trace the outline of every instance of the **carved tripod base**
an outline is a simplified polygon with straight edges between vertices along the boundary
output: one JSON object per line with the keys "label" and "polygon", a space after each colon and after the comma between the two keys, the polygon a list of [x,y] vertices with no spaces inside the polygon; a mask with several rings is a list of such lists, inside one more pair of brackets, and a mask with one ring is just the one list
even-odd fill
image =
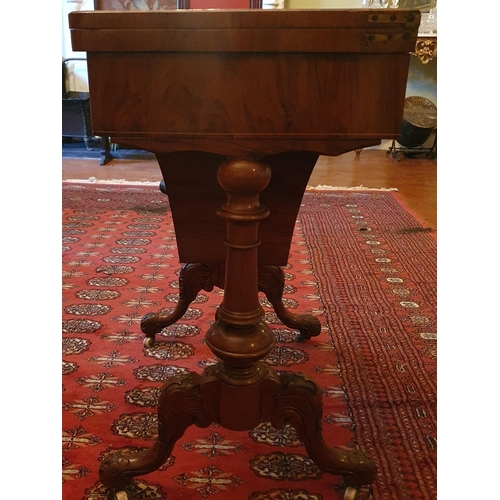
{"label": "carved tripod base", "polygon": [[214,423],[231,430],[250,430],[267,421],[277,428],[283,428],[287,423],[293,426],[311,458],[322,471],[343,477],[347,486],[345,500],[356,500],[361,485],[372,482],[376,474],[376,467],[362,452],[340,450],[329,447],[322,436],[322,396],[318,387],[310,377],[289,372],[276,372],[261,363],[274,346],[274,334],[264,320],[264,312],[259,302],[258,291],[263,291],[273,305],[278,316],[288,326],[299,329],[303,339],[319,334],[319,321],[311,317],[290,314],[284,307],[282,300],[284,274],[279,266],[258,266],[258,226],[269,214],[269,210],[259,202],[259,194],[269,183],[271,172],[267,165],[251,160],[226,160],[217,173],[218,182],[227,195],[227,201],[216,214],[227,223],[226,256],[225,265],[187,264],[181,272],[179,304],[171,313],[146,315],[140,325],[147,336],[147,344],[154,342],[154,334],[180,318],[201,289],[210,290],[216,285],[224,289],[224,298],[217,311],[216,320],[209,328],[205,338],[207,346],[220,361],[201,375],[194,373],[172,378],[162,388],[158,405],[158,437],[151,448],[143,452],[111,455],[102,462],[99,477],[105,486],[123,499],[123,491],[134,477],[157,470],[169,457],[175,443],[192,423],[202,428]]}
{"label": "carved tripod base", "polygon": [[[110,489],[115,498],[126,498],[125,490],[134,477],[152,472],[160,468],[169,457],[176,442],[191,424],[204,428],[215,422],[231,430],[250,430],[263,422],[269,422],[277,429],[289,424],[294,427],[309,456],[323,472],[343,477],[346,487],[344,499],[358,499],[360,485],[371,483],[375,479],[376,471],[374,463],[360,451],[347,451],[328,447],[322,435],[322,401],[321,392],[315,382],[305,375],[291,372],[277,372],[258,363],[258,370],[261,374],[261,380],[249,387],[241,387],[236,390],[225,378],[223,362],[216,365],[209,367],[200,375],[194,372],[172,378],[162,387],[158,407],[159,435],[152,447],[144,451],[126,454],[118,452],[109,456],[103,461],[99,473],[101,482]],[[228,396],[232,401],[229,412],[223,402]],[[248,407],[248,400],[257,402],[253,407]]]}
{"label": "carved tripod base", "polygon": [[[156,333],[178,321],[186,312],[201,290],[212,291],[214,287],[224,288],[224,277],[225,271],[224,264],[189,263],[182,266],[179,281],[179,299],[175,308],[168,312],[148,313],[141,320],[141,330],[146,336],[143,343],[145,348],[150,348],[154,345]],[[282,300],[284,285],[284,272],[280,266],[258,266],[258,289],[263,292],[273,307],[279,319],[289,328],[299,330],[298,341],[304,341],[320,334],[321,328],[319,320],[310,314],[295,314],[286,309]]]}

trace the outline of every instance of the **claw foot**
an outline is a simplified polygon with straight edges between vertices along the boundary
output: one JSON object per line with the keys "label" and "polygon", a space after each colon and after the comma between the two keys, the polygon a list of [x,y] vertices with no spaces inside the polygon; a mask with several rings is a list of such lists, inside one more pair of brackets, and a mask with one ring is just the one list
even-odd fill
{"label": "claw foot", "polygon": [[359,450],[341,451],[337,450],[337,462],[345,483],[348,487],[357,488],[363,484],[371,484],[376,478],[376,467],[372,460]]}
{"label": "claw foot", "polygon": [[131,482],[130,478],[124,476],[122,473],[130,464],[130,459],[119,452],[115,452],[104,459],[99,470],[99,477],[101,482],[113,492],[117,490],[124,490]]}
{"label": "claw foot", "polygon": [[155,332],[157,334],[158,324],[161,320],[161,319],[158,313],[148,313],[142,317],[140,326],[142,332],[149,336],[154,336]]}
{"label": "claw foot", "polygon": [[318,336],[321,331],[321,325],[319,321],[316,317],[306,314],[297,315],[295,320],[298,325],[300,325],[299,330],[299,334],[297,340],[300,342],[308,340],[312,337]]}

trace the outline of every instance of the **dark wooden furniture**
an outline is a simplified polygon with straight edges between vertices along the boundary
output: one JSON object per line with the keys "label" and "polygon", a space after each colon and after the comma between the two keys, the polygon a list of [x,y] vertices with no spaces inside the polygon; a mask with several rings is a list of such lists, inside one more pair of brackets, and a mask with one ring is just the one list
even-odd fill
{"label": "dark wooden furniture", "polygon": [[[64,123],[71,121],[71,126],[72,130],[76,127],[75,122],[76,116],[84,114],[84,124],[86,132],[91,130],[91,124],[89,106],[89,97],[87,92],[85,100],[78,98],[80,101],[80,108],[75,103],[65,102],[76,98],[72,96],[65,97],[63,94],[63,137],[71,137]],[[157,2],[153,0],[149,0],[140,4],[147,5],[149,10],[158,10],[191,9],[191,4],[190,0],[160,0]],[[127,0],[94,0],[94,10],[136,10],[134,2]],[[104,135],[101,139],[101,158],[100,165],[104,165],[113,159],[110,152],[110,138]],[[262,0],[247,0],[249,9],[262,9]],[[88,147],[88,137],[91,134],[85,134],[85,142]],[[210,2],[211,7],[221,3],[222,2]],[[246,3],[242,0],[236,4]],[[82,135],[76,135],[73,137],[79,137]],[[165,186],[163,180],[161,186]],[[196,1],[194,7],[197,8]]]}
{"label": "dark wooden furniture", "polygon": [[[67,61],[85,61],[85,59],[79,58],[67,58],[62,60],[62,137],[71,138],[83,138],[87,149],[90,149],[89,142],[93,135],[92,130],[90,107],[90,97],[89,92],[68,91],[67,72]],[[110,152],[109,137],[101,137],[101,156],[100,165],[104,165],[112,159]]]}
{"label": "dark wooden furniture", "polygon": [[289,10],[199,11],[179,10],[168,12],[75,12],[70,14],[73,49],[87,52],[94,133],[156,153],[171,206],[182,269],[179,306],[169,314],[153,313],[144,316],[141,329],[147,334],[146,347],[152,344],[155,332],[177,320],[201,289],[224,288],[224,297],[205,340],[220,362],[202,372],[173,378],[163,386],[158,406],[159,434],[153,446],[146,452],[110,455],[102,464],[99,478],[112,491],[124,490],[133,477],[158,469],[168,458],[175,443],[190,425],[207,426],[214,422],[232,430],[248,430],[268,420],[277,428],[289,423],[295,427],[311,458],[322,470],[345,478],[347,499],[356,498],[360,487],[376,478],[376,466],[363,452],[334,449],[325,444],[321,429],[322,407],[321,391],[311,378],[292,372],[275,372],[260,363],[273,347],[274,335],[264,321],[257,290],[265,292],[284,323],[300,330],[302,340],[319,333],[319,322],[310,316],[297,317],[286,311],[281,300],[284,266],[287,262],[294,223],[307,181],[319,155],[335,155],[381,143],[380,138],[396,138],[400,132],[410,54],[415,45],[420,13],[406,10],[300,11]]}
{"label": "dark wooden furniture", "polygon": [[88,92],[66,91],[62,96],[62,137],[79,138],[83,138],[88,150],[90,147],[89,142],[92,137],[92,130],[90,114],[90,100]]}

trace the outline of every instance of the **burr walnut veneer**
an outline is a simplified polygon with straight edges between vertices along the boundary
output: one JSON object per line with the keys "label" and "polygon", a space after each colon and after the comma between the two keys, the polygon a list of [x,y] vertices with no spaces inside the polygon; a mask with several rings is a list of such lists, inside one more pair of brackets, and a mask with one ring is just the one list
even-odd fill
{"label": "burr walnut veneer", "polygon": [[378,144],[381,139],[397,138],[400,132],[410,54],[415,45],[420,16],[419,11],[385,10],[277,10],[102,12],[72,12],[69,19],[74,50],[87,52],[93,133],[111,138],[115,142],[155,152],[163,177],[162,189],[169,196],[181,264],[179,303],[173,311],[147,314],[142,321],[146,349],[153,344],[156,332],[178,320],[201,289],[224,288],[224,298],[217,311],[215,322],[206,335],[207,344],[220,361],[202,372],[172,378],[163,386],[158,406],[159,434],[153,446],[144,452],[108,456],[100,468],[100,478],[113,495],[121,496],[133,477],[156,470],[167,460],[176,441],[190,425],[207,426],[214,422],[232,430],[249,430],[266,420],[279,428],[289,423],[295,427],[310,456],[323,471],[342,476],[346,485],[345,498],[357,498],[360,486],[376,479],[376,465],[361,451],[346,451],[327,446],[321,432],[322,405],[320,389],[310,378],[294,372],[276,372],[260,362],[273,348],[274,338],[258,300],[259,289],[266,294],[283,323],[300,331],[298,341],[319,334],[319,322],[310,315],[295,315],[284,308],[281,298],[284,279],[281,266],[286,265],[295,220],[308,179],[319,155],[334,155]]}

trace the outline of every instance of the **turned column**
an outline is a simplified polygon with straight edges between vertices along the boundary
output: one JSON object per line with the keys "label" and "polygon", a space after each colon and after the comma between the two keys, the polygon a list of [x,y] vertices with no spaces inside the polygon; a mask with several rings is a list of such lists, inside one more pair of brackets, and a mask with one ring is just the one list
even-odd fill
{"label": "turned column", "polygon": [[235,430],[248,430],[260,424],[262,411],[261,384],[265,371],[259,361],[269,353],[274,344],[274,335],[264,321],[264,313],[258,299],[258,261],[257,250],[260,243],[258,232],[259,223],[269,215],[269,211],[259,203],[259,194],[269,183],[271,172],[267,165],[247,160],[232,160],[224,163],[218,171],[217,178],[220,185],[227,194],[227,202],[218,211],[218,216],[227,222],[227,250],[224,291],[224,298],[217,312],[216,321],[206,334],[206,340],[209,347],[220,360],[217,377],[221,382],[218,405],[218,421],[223,427]]}

